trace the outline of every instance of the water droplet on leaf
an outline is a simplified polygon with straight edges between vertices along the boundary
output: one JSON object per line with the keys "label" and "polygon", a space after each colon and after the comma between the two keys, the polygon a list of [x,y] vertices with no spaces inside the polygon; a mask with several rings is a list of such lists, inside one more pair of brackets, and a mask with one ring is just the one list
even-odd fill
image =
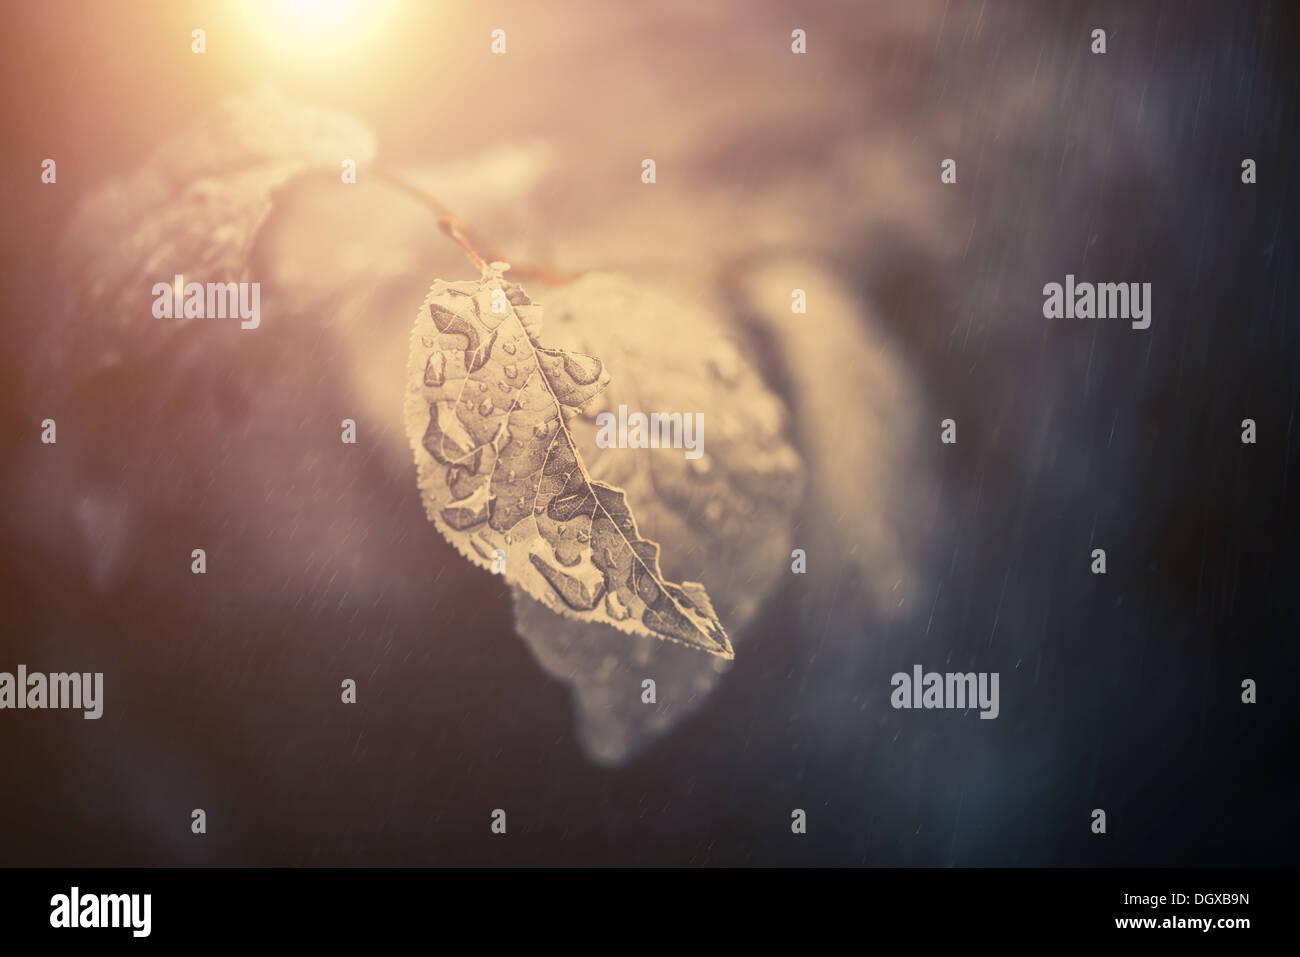
{"label": "water droplet on leaf", "polygon": [[427,359],[424,375],[424,383],[426,387],[437,387],[443,385],[445,381],[446,354],[442,352],[435,352]]}

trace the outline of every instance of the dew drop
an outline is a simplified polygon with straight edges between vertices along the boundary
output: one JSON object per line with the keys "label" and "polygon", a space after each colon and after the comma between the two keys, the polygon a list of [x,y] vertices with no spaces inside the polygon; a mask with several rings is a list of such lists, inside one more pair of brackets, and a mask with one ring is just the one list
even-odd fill
{"label": "dew drop", "polygon": [[490,397],[485,397],[478,408],[480,415],[487,416],[493,412],[494,406]]}
{"label": "dew drop", "polygon": [[513,362],[505,366],[503,371],[506,377],[513,380],[518,376],[518,368]]}
{"label": "dew drop", "polygon": [[630,616],[631,612],[627,607],[617,596],[615,592],[607,592],[605,599],[607,612],[611,618],[620,621],[625,620]]}
{"label": "dew drop", "polygon": [[501,348],[508,354],[513,356],[516,352],[516,348],[512,342],[507,341],[501,343]]}
{"label": "dew drop", "polygon": [[506,382],[502,381],[498,383],[499,390],[503,393],[509,393],[511,388]]}
{"label": "dew drop", "polygon": [[424,375],[424,384],[428,387],[437,387],[443,385],[445,380],[446,352],[436,352],[431,354],[427,360]]}
{"label": "dew drop", "polygon": [[545,578],[565,604],[576,611],[589,611],[597,606],[605,594],[606,589],[603,581],[588,583],[561,571],[543,560],[534,554],[530,554],[529,559],[538,572]]}
{"label": "dew drop", "polygon": [[601,361],[594,357],[573,353],[563,353],[563,366],[567,375],[580,385],[590,385],[599,379],[603,369]]}

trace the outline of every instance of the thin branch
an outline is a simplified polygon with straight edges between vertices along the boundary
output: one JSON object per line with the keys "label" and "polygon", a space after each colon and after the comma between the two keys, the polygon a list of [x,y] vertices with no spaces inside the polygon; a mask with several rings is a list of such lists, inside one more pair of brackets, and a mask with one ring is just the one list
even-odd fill
{"label": "thin branch", "polygon": [[552,285],[566,284],[581,276],[586,271],[564,271],[548,264],[516,264],[495,245],[484,242],[466,222],[457,216],[444,204],[428,191],[398,176],[381,169],[371,169],[372,174],[378,179],[418,200],[437,214],[439,228],[462,247],[480,271],[485,271],[487,263],[494,261],[512,262],[511,277],[521,279],[532,279]]}
{"label": "thin branch", "polygon": [[372,174],[385,183],[411,196],[437,212],[439,228],[463,248],[480,271],[484,271],[488,260],[476,247],[470,238],[468,226],[454,214],[439,200],[429,192],[399,177],[380,169],[372,169]]}

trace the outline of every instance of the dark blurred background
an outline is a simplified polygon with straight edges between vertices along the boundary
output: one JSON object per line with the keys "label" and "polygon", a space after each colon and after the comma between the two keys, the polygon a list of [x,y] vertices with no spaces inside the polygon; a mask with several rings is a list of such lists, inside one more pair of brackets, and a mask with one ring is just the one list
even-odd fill
{"label": "dark blurred background", "polygon": [[[1296,282],[1297,14],[1288,3],[669,3],[274,5],[48,3],[5,8],[1,404],[4,497],[0,669],[105,671],[106,716],[94,723],[67,712],[0,712],[0,864],[453,864],[1232,865],[1296,863],[1296,626],[1300,624],[1296,476],[1300,463],[1300,286]],[[879,344],[916,420],[872,447],[870,491],[847,519],[810,492],[795,531],[845,520],[803,577],[781,576],[716,690],[690,716],[619,763],[599,765],[583,753],[566,685],[546,675],[515,632],[506,585],[462,560],[424,518],[388,381],[399,399],[411,318],[429,281],[468,275],[460,253],[398,199],[357,192],[345,217],[306,182],[288,193],[257,252],[267,311],[279,276],[327,286],[308,310],[256,332],[209,328],[137,357],[138,332],[112,367],[87,362],[77,346],[95,314],[60,325],[52,305],[66,293],[65,230],[88,193],[146,163],[157,145],[228,95],[271,83],[295,101],[348,113],[374,131],[383,161],[452,184],[443,199],[521,257],[663,279],[794,256],[818,263],[852,293],[858,311],[827,319]],[[851,353],[783,353],[772,319],[739,304],[729,318],[790,408],[809,473],[835,471],[818,451],[873,412]],[[889,708],[889,675],[912,667],[1001,672],[1001,717]],[[1041,287],[1065,277],[1153,283],[1153,324],[1043,320]],[[907,604],[879,601],[892,585],[846,557],[863,515],[894,522]],[[327,284],[353,252],[382,291],[353,298]],[[351,413],[374,442],[335,467],[339,418]],[[658,159],[660,181],[649,194],[637,178],[642,157]],[[843,383],[842,416],[827,422],[827,381]],[[958,445],[938,446],[939,419],[958,418]],[[208,575],[189,574],[189,549],[207,547]],[[340,678],[358,679],[358,705],[339,704]],[[58,446],[39,445],[43,417],[58,418]],[[1108,575],[1088,574],[1091,548],[1107,548]],[[508,837],[489,834],[491,809],[509,811]],[[508,29],[509,54],[487,53],[494,27]],[[808,810],[808,835],[790,834],[790,809]],[[789,54],[792,28],[808,30],[808,55]],[[938,183],[943,158],[958,159],[957,186]],[[58,159],[58,185],[40,184],[42,158]],[[1089,833],[1092,808],[1107,810],[1108,834]],[[209,833],[190,835],[190,809],[202,807]],[[1259,682],[1259,704],[1240,703],[1245,677]],[[207,29],[207,54],[190,53],[192,28]],[[1245,417],[1258,422],[1258,445],[1240,443]],[[1258,184],[1241,184],[1244,157],[1258,163]],[[484,155],[505,156],[506,173],[489,177]],[[1107,29],[1107,54],[1088,50],[1096,27]],[[49,370],[51,341],[70,356]]]}

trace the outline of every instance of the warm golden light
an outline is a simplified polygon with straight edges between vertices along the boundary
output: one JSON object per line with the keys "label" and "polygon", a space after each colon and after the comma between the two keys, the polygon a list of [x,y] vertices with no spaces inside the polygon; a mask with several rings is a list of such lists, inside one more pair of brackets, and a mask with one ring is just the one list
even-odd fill
{"label": "warm golden light", "polygon": [[249,24],[260,40],[277,53],[300,60],[326,60],[369,47],[394,8],[393,0],[245,0],[242,7]]}

